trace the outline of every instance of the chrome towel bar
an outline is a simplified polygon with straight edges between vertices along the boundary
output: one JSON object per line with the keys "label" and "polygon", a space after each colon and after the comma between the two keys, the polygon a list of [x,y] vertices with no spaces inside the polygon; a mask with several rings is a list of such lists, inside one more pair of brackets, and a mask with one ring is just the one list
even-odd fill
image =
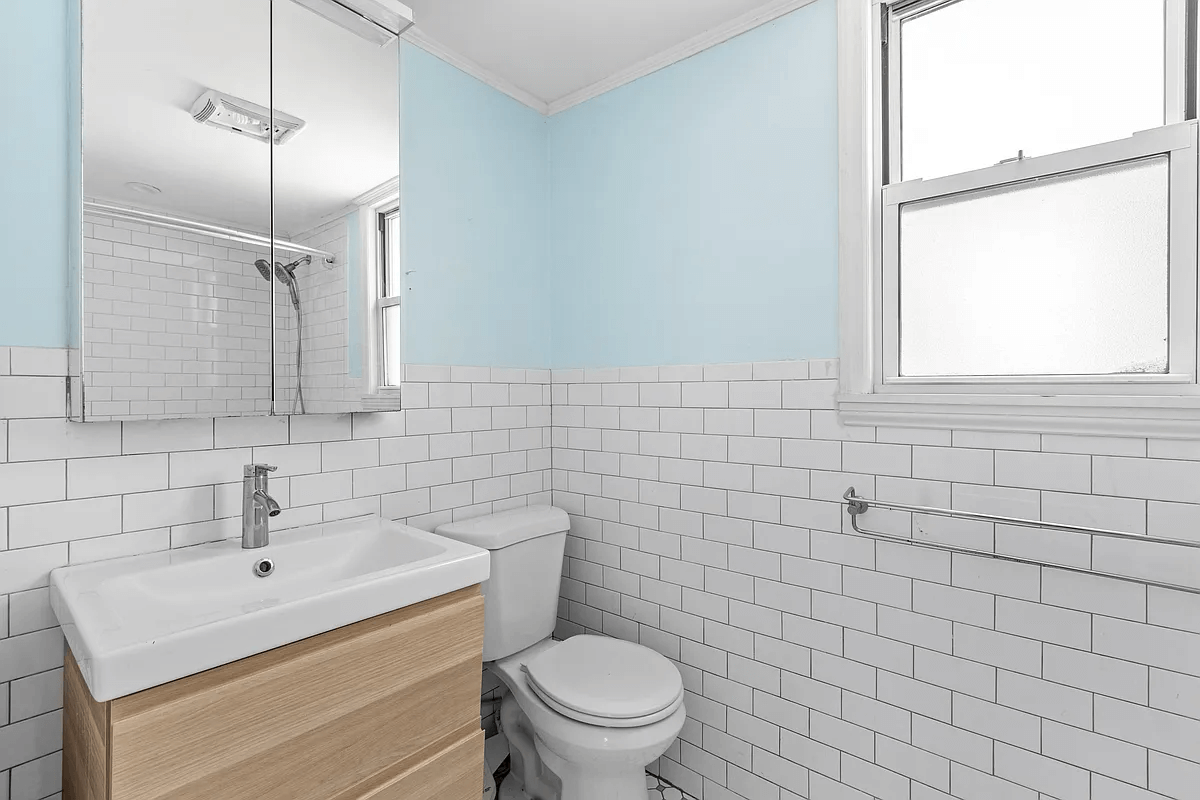
{"label": "chrome towel bar", "polygon": [[1200,595],[1200,586],[1189,586],[1162,582],[1126,575],[1001,554],[990,551],[865,530],[859,526],[859,518],[873,508],[901,511],[910,513],[1043,529],[1079,534],[1196,549],[1200,549],[1200,541],[1179,540],[1103,529],[974,512],[881,501],[857,495],[854,487],[849,487],[843,496],[853,529],[859,535],[874,539],[963,554],[972,555],[1136,583]]}

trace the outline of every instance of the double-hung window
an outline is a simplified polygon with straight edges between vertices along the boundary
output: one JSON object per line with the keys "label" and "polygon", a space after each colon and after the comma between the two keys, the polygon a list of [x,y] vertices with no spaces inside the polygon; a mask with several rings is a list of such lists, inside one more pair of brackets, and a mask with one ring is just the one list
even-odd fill
{"label": "double-hung window", "polygon": [[376,326],[379,333],[379,386],[383,389],[400,387],[403,379],[402,374],[401,340],[402,332],[402,282],[400,236],[400,208],[396,207],[376,212],[378,237],[376,250],[378,262],[378,294]]}
{"label": "double-hung window", "polygon": [[[1002,418],[1054,417],[1105,416],[1127,418],[1132,407],[1190,407],[1200,427],[1200,388],[1197,381],[1197,140],[1195,117],[1195,2],[1185,0],[842,0],[842,39],[854,36],[855,12],[861,23],[860,66],[841,62],[842,91],[860,89],[866,99],[860,120],[842,113],[842,157],[860,158],[860,168],[842,169],[843,180],[862,181],[860,207],[842,205],[842,242],[850,225],[867,229],[860,253],[842,253],[843,304],[861,302],[862,309],[851,314],[842,407],[849,422],[918,424],[964,427],[991,417],[987,427],[1007,427]],[[1079,432],[1102,432],[1105,424],[1075,424]],[[866,135],[847,129],[847,122],[859,121]]]}

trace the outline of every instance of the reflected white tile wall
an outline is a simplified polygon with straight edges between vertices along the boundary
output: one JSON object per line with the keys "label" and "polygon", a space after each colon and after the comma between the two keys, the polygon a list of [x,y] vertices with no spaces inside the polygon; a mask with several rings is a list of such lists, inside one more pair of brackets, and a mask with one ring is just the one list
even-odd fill
{"label": "reflected white tile wall", "polygon": [[[271,285],[264,281],[254,266],[255,259],[267,257],[265,249],[215,240],[211,237],[89,215],[84,219],[84,348],[89,419],[137,419],[152,415],[208,415],[269,410],[270,365]],[[66,374],[52,362],[65,356],[38,356],[39,361],[54,372],[33,373],[19,363],[15,374]]]}

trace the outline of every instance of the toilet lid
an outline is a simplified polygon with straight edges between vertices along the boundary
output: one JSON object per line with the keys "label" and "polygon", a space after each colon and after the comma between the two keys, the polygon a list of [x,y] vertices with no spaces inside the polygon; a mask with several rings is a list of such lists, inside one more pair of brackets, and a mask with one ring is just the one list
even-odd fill
{"label": "toilet lid", "polygon": [[683,700],[682,678],[677,668],[662,655],[643,646],[607,637],[580,635],[567,640],[541,653],[524,666],[530,687],[550,705],[572,717],[594,724],[617,725],[622,720],[648,724],[646,718],[672,714]]}

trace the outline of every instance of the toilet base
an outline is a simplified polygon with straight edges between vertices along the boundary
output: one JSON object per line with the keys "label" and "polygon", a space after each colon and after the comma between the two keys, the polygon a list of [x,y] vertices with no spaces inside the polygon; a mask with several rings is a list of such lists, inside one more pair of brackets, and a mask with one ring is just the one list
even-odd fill
{"label": "toilet base", "polygon": [[506,692],[502,701],[500,717],[501,729],[509,744],[511,772],[501,784],[499,800],[649,800],[644,764],[639,763],[619,764],[602,764],[592,768],[567,761],[556,754],[537,739],[532,724],[511,693]]}
{"label": "toilet base", "polygon": [[564,760],[539,742],[537,749],[543,760],[560,780],[562,787],[561,800],[649,800],[644,765],[628,765],[616,766],[611,764],[590,768]]}

